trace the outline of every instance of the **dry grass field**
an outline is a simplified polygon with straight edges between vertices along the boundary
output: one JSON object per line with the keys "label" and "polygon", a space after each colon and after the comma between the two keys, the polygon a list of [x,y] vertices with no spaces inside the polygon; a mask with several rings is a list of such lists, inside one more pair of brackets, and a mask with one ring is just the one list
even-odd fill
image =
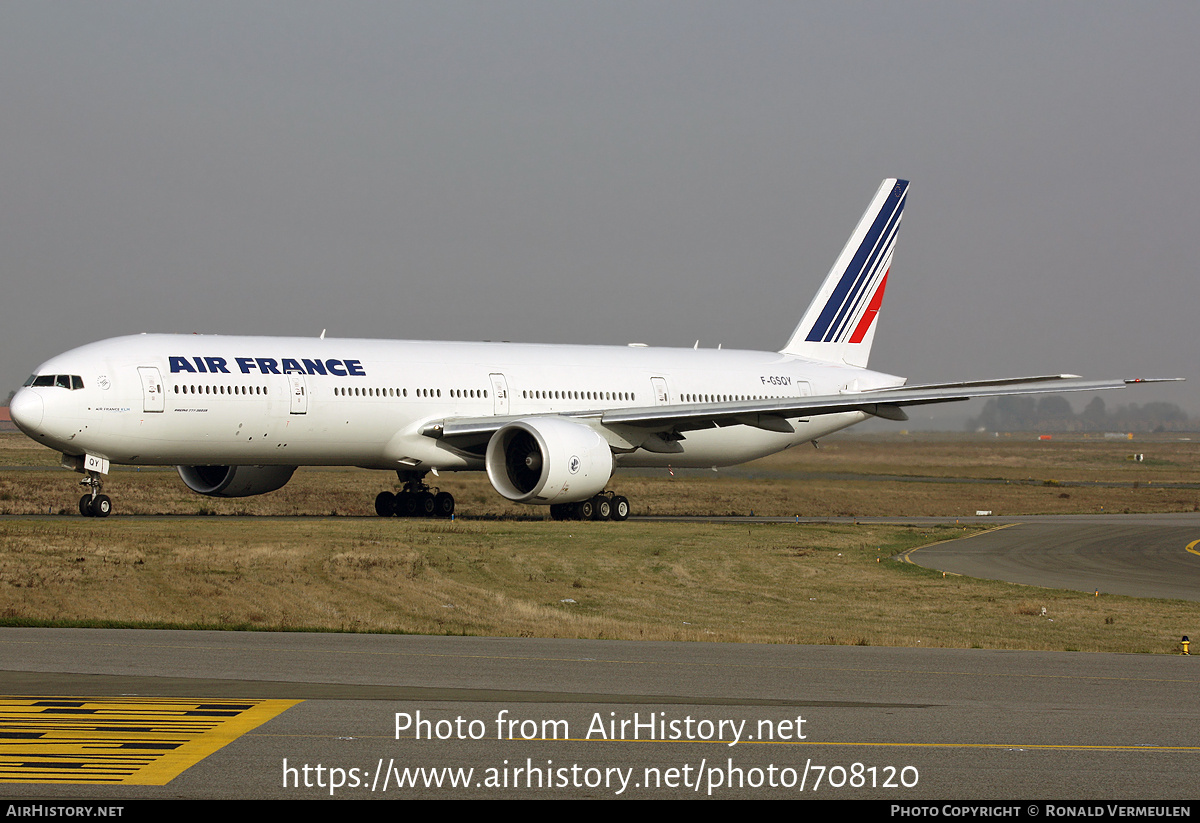
{"label": "dry grass field", "polygon": [[587,523],[387,520],[359,518],[167,518],[0,520],[0,617],[6,625],[122,625],[207,628],[395,632],[507,636],[1006,648],[1170,653],[1195,619],[1195,604],[1101,597],[950,576],[885,559],[904,549],[961,534],[964,530],[860,526],[737,525],[696,523]]}
{"label": "dry grass field", "polygon": [[[0,522],[0,622],[9,625],[121,625],[845,644],[1174,652],[1179,635],[1194,629],[1195,604],[1088,595],[956,577],[886,560],[902,550],[965,533],[961,528],[719,524],[686,522],[554,523],[536,509],[506,504],[479,474],[442,477],[464,515],[450,522],[369,517],[375,492],[392,485],[384,472],[309,469],[275,494],[239,500],[212,500],[189,493],[172,470],[115,471],[107,485],[119,515],[108,519],[10,517]],[[1175,438],[1124,440],[897,436],[836,438],[730,471],[619,474],[614,485],[634,502],[634,513],[826,515],[969,514],[983,507],[1003,514],[1068,511],[1193,511],[1200,507],[1200,445]],[[0,436],[0,465],[27,467],[0,471],[0,514],[75,513],[77,475],[52,468],[58,457],[17,435]]]}
{"label": "dry grass field", "polygon": [[[1148,436],[1130,441],[1078,436],[1041,441],[1032,436],[932,435],[836,436],[823,441],[819,450],[806,445],[741,467],[719,470],[647,470],[617,474],[612,486],[631,499],[634,514],[810,516],[963,516],[982,510],[1008,514],[1200,511],[1200,442],[1172,436]],[[378,471],[302,468],[281,491],[263,496],[229,500],[199,497],[186,489],[172,468],[133,470],[116,467],[106,486],[118,514],[371,515],[376,492],[396,487],[394,475]],[[57,469],[58,455],[17,434],[0,435],[0,466],[29,466],[33,471],[0,471],[0,514],[74,513],[81,492],[68,471]],[[510,504],[494,492],[483,473],[448,474],[428,480],[455,494],[460,514],[467,517],[539,518],[547,514],[541,508]],[[1142,463],[1130,458],[1142,453]]]}

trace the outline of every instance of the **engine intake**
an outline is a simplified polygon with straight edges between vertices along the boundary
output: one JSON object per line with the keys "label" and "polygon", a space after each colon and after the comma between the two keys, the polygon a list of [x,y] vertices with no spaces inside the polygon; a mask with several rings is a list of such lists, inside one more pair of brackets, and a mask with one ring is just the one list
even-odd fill
{"label": "engine intake", "polygon": [[587,426],[563,418],[545,417],[514,421],[498,430],[489,441],[485,461],[489,479],[498,493],[515,502],[547,505],[586,500],[604,489],[613,472],[614,465],[611,449],[603,438]]}
{"label": "engine intake", "polygon": [[180,477],[190,490],[202,495],[227,498],[253,496],[278,490],[289,481],[297,467],[293,466],[176,466]]}

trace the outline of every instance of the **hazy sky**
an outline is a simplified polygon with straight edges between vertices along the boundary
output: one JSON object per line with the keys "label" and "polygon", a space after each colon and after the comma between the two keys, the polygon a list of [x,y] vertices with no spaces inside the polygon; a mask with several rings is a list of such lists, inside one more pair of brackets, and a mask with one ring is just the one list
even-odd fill
{"label": "hazy sky", "polygon": [[142,331],[278,334],[611,343],[781,348],[882,177],[913,180],[871,365],[918,382],[1072,371],[1089,377],[1184,376],[1185,385],[1108,395],[1108,404],[1169,400],[1200,416],[1197,356],[1196,196],[1200,189],[1200,4],[1190,3],[445,2],[8,2],[0,4],[0,385],[6,394],[49,356],[95,339]]}

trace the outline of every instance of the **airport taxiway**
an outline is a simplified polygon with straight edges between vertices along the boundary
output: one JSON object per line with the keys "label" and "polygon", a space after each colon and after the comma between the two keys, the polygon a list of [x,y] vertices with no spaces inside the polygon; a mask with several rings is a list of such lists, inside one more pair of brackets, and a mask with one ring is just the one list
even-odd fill
{"label": "airport taxiway", "polygon": [[[4,628],[0,633],[0,683],[5,694],[53,697],[59,713],[63,697],[187,697],[220,708],[251,700],[300,701],[206,755],[164,785],[9,782],[0,791],[14,797],[162,798],[641,797],[777,797],[925,799],[1181,799],[1195,796],[1188,777],[1200,753],[1197,661],[1195,657],[965,650],[315,634]],[[415,721],[417,711],[430,725],[426,740],[397,729],[397,712]],[[632,723],[652,720],[669,725],[638,733]],[[420,776],[419,786],[396,788],[395,777]],[[445,783],[467,773],[447,770],[474,770],[464,787]],[[16,741],[2,745],[8,765]],[[385,791],[379,773],[392,778]],[[440,776],[443,786],[423,785]]]}
{"label": "airport taxiway", "polygon": [[[1110,799],[1183,800],[1196,796],[1189,776],[1200,753],[1197,657],[968,650],[321,634],[0,628],[0,693],[16,698],[0,708],[0,791],[8,798],[234,798],[787,797],[909,799]],[[1096,517],[978,518],[1004,528],[913,552],[915,561],[972,574],[1089,590],[1107,572],[1106,593],[1128,583],[1146,596],[1191,597],[1200,557],[1185,547],[1200,538],[1197,515],[1113,515]],[[135,763],[120,782],[98,764]],[[427,722],[425,740],[414,737],[417,713]],[[1192,625],[1170,633],[1200,635]],[[411,724],[398,734],[397,715]],[[106,782],[87,782],[102,771]]]}
{"label": "airport taxiway", "polygon": [[927,526],[954,524],[994,527],[988,531],[966,539],[950,540],[905,553],[908,562],[951,573],[1037,586],[1132,596],[1200,601],[1200,513],[1161,513],[1147,514],[914,517],[805,518],[799,517],[699,518],[712,521],[782,523],[867,523]]}

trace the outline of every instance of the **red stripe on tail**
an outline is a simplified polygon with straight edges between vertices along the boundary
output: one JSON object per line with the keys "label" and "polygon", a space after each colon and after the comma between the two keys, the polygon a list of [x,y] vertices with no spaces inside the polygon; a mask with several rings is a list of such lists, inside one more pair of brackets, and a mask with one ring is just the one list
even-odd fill
{"label": "red stripe on tail", "polygon": [[855,329],[849,342],[853,344],[861,342],[876,317],[881,306],[886,285],[887,277],[890,272],[890,268],[880,283],[867,308]]}

